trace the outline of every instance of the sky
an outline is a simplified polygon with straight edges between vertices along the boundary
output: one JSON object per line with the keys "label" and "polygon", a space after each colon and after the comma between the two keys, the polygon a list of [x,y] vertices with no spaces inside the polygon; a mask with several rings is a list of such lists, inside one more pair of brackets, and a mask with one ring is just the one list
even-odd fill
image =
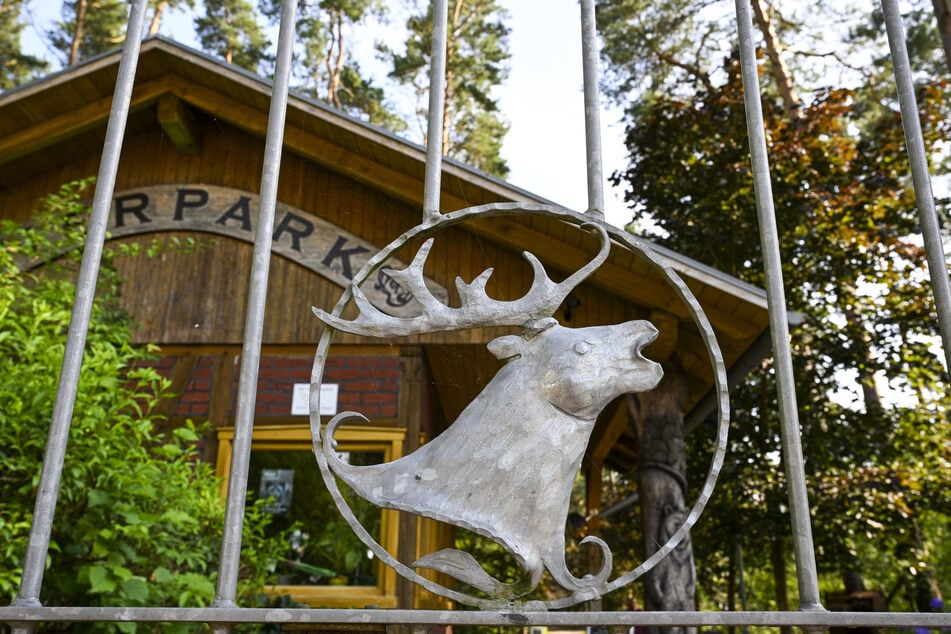
{"label": "sky", "polygon": [[[529,2],[522,0],[504,0],[511,17],[510,47],[512,54],[511,75],[499,93],[502,109],[511,125],[502,154],[511,168],[509,182],[577,211],[583,211],[588,208],[582,76],[580,11],[578,0],[552,0]],[[608,109],[602,100],[601,109],[602,159],[604,176],[624,167],[623,127],[617,109]],[[631,215],[625,208],[620,195],[604,183],[606,221],[620,227],[630,221]],[[544,21],[538,18],[544,11]]]}
{"label": "sky", "polygon": [[[508,182],[578,212],[588,208],[581,54],[580,8],[577,0],[501,0],[501,4],[510,12],[511,75],[498,92],[501,109],[511,126],[501,153],[510,167]],[[610,109],[602,102],[601,113],[603,174],[607,176],[624,166],[623,129],[618,111]],[[31,4],[31,26],[24,35],[24,45],[44,57],[53,57],[42,45],[43,33],[59,15],[60,0],[35,0]],[[606,221],[622,228],[631,218],[619,194],[604,182]],[[180,34],[191,34],[190,18],[173,14],[164,23],[161,33],[195,47],[195,40],[179,38]],[[360,66],[373,70],[369,59]],[[372,51],[372,38],[367,38],[367,50]]]}

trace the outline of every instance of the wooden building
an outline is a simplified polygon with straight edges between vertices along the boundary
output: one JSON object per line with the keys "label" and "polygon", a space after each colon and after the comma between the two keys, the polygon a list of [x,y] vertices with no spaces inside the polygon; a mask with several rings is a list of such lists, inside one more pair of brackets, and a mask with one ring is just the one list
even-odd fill
{"label": "wooden building", "polygon": [[[160,370],[170,378],[177,399],[165,405],[170,420],[209,420],[217,431],[204,442],[205,457],[227,472],[269,98],[269,84],[259,77],[157,36],[143,43],[109,226],[112,241],[195,241],[197,250],[165,249],[159,256],[121,258],[119,268],[126,282],[123,302],[137,324],[136,342],[161,345]],[[252,452],[252,491],[290,491],[289,504],[306,500],[309,514],[295,516],[321,524],[301,531],[302,550],[332,533],[339,543],[316,470],[302,396],[307,388],[321,327],[310,307],[332,308],[348,281],[370,256],[421,221],[425,149],[293,93],[288,106]],[[382,341],[339,335],[323,372],[328,406],[365,413],[371,424],[346,428],[341,447],[356,459],[388,459],[409,451],[450,424],[500,366],[484,345],[506,330],[493,328]],[[67,182],[97,173],[119,59],[118,50],[0,96],[0,217],[28,222],[38,200]],[[688,310],[661,276],[634,252],[615,246],[607,263],[575,291],[556,316],[564,325],[581,326],[650,318],[662,333],[646,354],[661,362],[675,356],[689,383],[683,411],[689,428],[697,425],[713,411],[711,363]],[[512,300],[527,291],[533,274],[520,251],[533,251],[554,279],[562,278],[589,260],[597,245],[587,233],[550,218],[508,216],[466,223],[448,229],[437,238],[425,272],[435,293],[452,300],[456,275],[468,282],[488,267],[496,267],[487,289],[492,297]],[[674,253],[660,250],[698,299],[713,326],[729,373],[739,377],[768,353],[766,301],[761,291]],[[303,569],[288,569],[282,581],[294,598],[317,605],[410,605],[414,590],[364,561],[366,574],[339,588],[325,585]],[[545,204],[549,202],[449,159],[443,165],[441,207],[445,212],[491,203]],[[585,466],[595,484],[602,465],[627,471],[634,466],[633,438],[627,409],[618,403],[604,411],[589,445]],[[376,521],[381,542],[410,561],[418,542],[439,542],[445,529],[384,513]],[[398,307],[407,301],[383,279],[377,290]],[[588,502],[597,506],[597,486],[592,486]]]}

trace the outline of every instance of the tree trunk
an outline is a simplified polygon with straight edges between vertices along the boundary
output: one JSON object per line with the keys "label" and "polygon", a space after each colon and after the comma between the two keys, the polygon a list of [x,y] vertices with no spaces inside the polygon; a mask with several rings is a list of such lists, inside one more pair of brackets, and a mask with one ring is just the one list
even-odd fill
{"label": "tree trunk", "polygon": [[329,26],[331,37],[325,61],[328,75],[327,94],[327,102],[335,108],[342,109],[342,103],[339,96],[341,85],[341,73],[344,58],[342,25],[344,18],[341,10],[328,10]]}
{"label": "tree trunk", "polygon": [[801,119],[803,115],[801,109],[802,103],[793,83],[790,71],[785,60],[785,48],[782,44],[775,29],[764,0],[752,0],[752,6],[756,23],[763,36],[766,54],[770,61],[770,70],[783,102],[786,115],[791,120]]}
{"label": "tree trunk", "polygon": [[442,155],[450,155],[450,141],[453,91],[452,87],[453,75],[453,66],[457,35],[465,0],[456,0],[451,21],[447,28],[446,57],[443,116],[441,136]]}
{"label": "tree trunk", "polygon": [[150,37],[158,34],[164,12],[167,7],[167,1],[161,0],[156,5],[150,24],[148,31],[148,36]]}
{"label": "tree trunk", "polygon": [[[686,393],[686,378],[678,366],[667,363],[663,380],[654,390],[630,397],[629,403],[638,438],[637,479],[641,505],[645,558],[657,551],[682,524],[688,511],[686,504],[686,461],[683,439],[683,400]],[[644,576],[646,609],[657,611],[691,611],[695,609],[696,574],[691,541],[689,535],[667,556]],[[669,628],[647,627],[648,634],[685,634],[690,628]]]}
{"label": "tree trunk", "polygon": [[87,0],[77,0],[75,7],[75,23],[68,62],[68,66],[74,66],[79,60],[88,5]]}
{"label": "tree trunk", "polygon": [[951,71],[951,0],[933,0],[938,30],[942,44],[948,69]]}

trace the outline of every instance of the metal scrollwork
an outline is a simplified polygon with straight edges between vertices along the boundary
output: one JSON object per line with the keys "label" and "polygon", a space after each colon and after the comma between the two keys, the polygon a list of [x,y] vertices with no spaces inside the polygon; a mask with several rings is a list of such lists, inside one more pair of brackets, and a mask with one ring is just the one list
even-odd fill
{"label": "metal scrollwork", "polygon": [[[487,344],[490,352],[506,363],[452,425],[431,442],[395,461],[371,466],[350,466],[337,457],[333,435],[342,423],[363,416],[349,411],[337,415],[321,431],[318,389],[311,389],[311,425],[316,457],[325,482],[342,515],[375,555],[408,579],[443,597],[491,610],[520,599],[537,587],[545,571],[570,594],[560,599],[521,603],[522,609],[556,609],[593,599],[633,581],[682,543],[708,500],[723,458],[728,421],[725,370],[713,333],[697,302],[672,268],[638,239],[566,210],[541,205],[495,204],[444,214],[408,231],[370,260],[330,313],[313,309],[326,326],[315,357],[312,386],[319,385],[334,330],[382,337],[500,325],[521,326],[521,333],[499,337]],[[716,378],[721,411],[717,448],[702,494],[692,510],[681,512],[660,550],[634,570],[610,581],[613,559],[607,543],[592,535],[581,541],[601,550],[602,562],[599,572],[576,578],[565,563],[565,528],[572,486],[599,413],[617,396],[653,389],[663,375],[660,365],[644,357],[640,351],[657,337],[657,328],[645,320],[583,328],[566,328],[551,317],[570,292],[607,259],[611,246],[610,231],[659,270],[689,308],[705,340]],[[531,289],[518,301],[497,301],[484,292],[491,268],[468,284],[456,280],[462,305],[450,308],[427,292],[422,271],[434,238],[429,236],[405,270],[386,268],[387,257],[408,242],[474,217],[489,217],[508,214],[546,214],[597,233],[602,246],[589,263],[560,283],[553,283],[532,253],[523,253],[536,274]],[[505,583],[490,576],[470,553],[446,548],[406,565],[389,554],[361,526],[339,492],[337,478],[359,495],[379,507],[401,510],[469,529],[502,545],[517,560],[522,572],[515,581]],[[413,318],[394,317],[378,310],[365,298],[360,285],[385,271],[385,276],[407,291],[421,306],[422,314]],[[414,569],[441,571],[486,596],[466,594],[427,580]],[[352,301],[360,311],[354,319],[344,319],[339,315]]]}

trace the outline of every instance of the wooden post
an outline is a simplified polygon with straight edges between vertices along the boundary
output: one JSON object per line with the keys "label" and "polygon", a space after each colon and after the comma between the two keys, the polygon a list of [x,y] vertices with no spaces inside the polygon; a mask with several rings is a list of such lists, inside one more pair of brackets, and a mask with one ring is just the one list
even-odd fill
{"label": "wooden post", "polygon": [[[424,414],[426,398],[424,380],[426,373],[422,350],[419,346],[406,346],[401,351],[399,377],[398,424],[406,430],[403,452],[405,456],[419,448],[422,418]],[[397,558],[404,563],[415,561],[417,557],[417,517],[409,513],[399,513],[399,542]],[[415,585],[399,575],[396,590],[399,609],[413,609]]]}
{"label": "wooden post", "polygon": [[[645,557],[657,551],[680,526],[687,515],[686,494],[686,461],[683,438],[683,403],[687,387],[687,379],[677,363],[672,360],[664,364],[664,378],[654,390],[629,397],[629,407],[638,437],[638,462],[637,477],[644,537]],[[691,541],[688,537],[645,576],[645,608],[650,611],[691,611],[695,609],[696,574]],[[647,629],[649,634],[684,634],[689,628],[669,628],[653,627]]]}
{"label": "wooden post", "polygon": [[214,357],[213,380],[210,398],[208,418],[212,425],[212,429],[206,435],[204,441],[203,459],[213,464],[218,453],[217,429],[228,424],[234,389],[235,365],[235,356],[227,351]]}

